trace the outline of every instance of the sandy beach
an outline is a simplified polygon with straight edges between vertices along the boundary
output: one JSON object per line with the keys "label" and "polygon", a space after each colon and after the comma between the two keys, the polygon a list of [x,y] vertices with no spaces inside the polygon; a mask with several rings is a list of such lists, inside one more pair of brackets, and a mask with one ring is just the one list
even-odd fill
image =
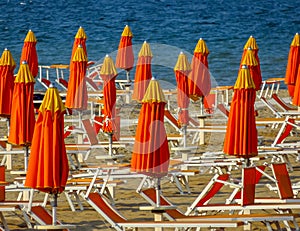
{"label": "sandy beach", "polygon": [[[58,199],[58,211],[57,218],[63,223],[76,225],[76,230],[113,230],[107,222],[91,207],[83,200],[84,210],[80,211],[78,206],[76,212],[72,212],[68,204],[63,192]],[[149,211],[142,211],[138,208],[149,204],[135,191],[140,183],[141,178],[136,179],[126,179],[126,182],[117,186],[115,194],[115,206],[126,218],[140,220],[153,220],[153,214]],[[209,167],[199,167],[200,174],[189,178],[189,184],[191,188],[191,194],[181,194],[174,183],[170,182],[170,178],[163,178],[162,183],[162,193],[182,211],[186,211],[187,207],[192,203],[213,176],[214,174]],[[214,151],[222,151],[223,142],[225,133],[214,133],[210,134],[206,133],[206,144],[200,146],[193,152],[194,156],[201,156],[203,152]],[[22,216],[21,210],[14,213],[5,211],[4,215],[7,220],[10,230],[28,230]],[[269,145],[275,137],[280,127],[274,129],[270,127],[266,127],[262,129],[258,129],[258,136],[263,138],[263,145]],[[121,106],[120,115],[131,118],[137,115],[139,108],[139,104],[134,104],[129,107]],[[256,189],[256,196],[267,195],[277,197],[276,193],[270,191],[264,184],[269,180],[263,177],[261,183]],[[295,162],[295,158],[291,156],[290,160],[295,170],[290,173],[293,184],[300,181],[300,167],[298,162]],[[95,157],[108,151],[103,149],[99,149],[92,152],[86,163],[88,165],[102,163]],[[233,190],[226,186],[216,197],[214,201],[223,203]],[[19,155],[13,155],[13,166],[14,170],[22,169],[23,160],[23,156]],[[270,111],[258,102],[257,107],[259,117],[271,117]],[[122,163],[130,163],[131,150],[129,146],[126,150],[120,149],[119,152],[126,155]],[[195,102],[190,104],[190,111],[191,115],[196,115],[199,108],[199,103]],[[134,126],[129,126],[124,128],[121,134],[134,134]],[[227,124],[221,114],[216,113],[215,119],[220,124]],[[265,230],[266,228],[261,223],[253,223],[253,230]],[[6,177],[7,181],[12,182],[16,176],[11,174],[10,170],[6,170]],[[231,172],[232,176],[239,177],[241,173],[241,168],[234,168]],[[254,163],[257,165],[271,162],[271,155],[267,158]],[[6,193],[6,199],[16,199],[17,193]],[[169,100],[172,108],[176,108],[176,104],[175,97]],[[280,94],[283,97],[287,97],[287,92],[281,89]],[[174,132],[172,127],[166,123],[167,131]],[[43,198],[44,193],[37,193],[35,198]],[[191,143],[192,137],[188,135],[188,145],[196,145]],[[1,123],[1,131],[5,130],[6,123]],[[290,140],[297,140],[297,135],[287,138]],[[175,158],[179,156],[172,152],[170,157]],[[51,212],[51,206],[47,204],[47,209]],[[243,230],[242,226],[240,228],[234,230]]]}

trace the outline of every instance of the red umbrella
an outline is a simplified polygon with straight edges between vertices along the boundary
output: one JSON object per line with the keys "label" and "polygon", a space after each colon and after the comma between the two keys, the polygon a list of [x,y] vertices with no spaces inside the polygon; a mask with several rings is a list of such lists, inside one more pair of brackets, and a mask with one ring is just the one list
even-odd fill
{"label": "red umbrella", "polygon": [[82,46],[78,44],[78,47],[75,52],[72,61],[72,65],[70,65],[70,75],[69,79],[67,92],[65,105],[67,108],[79,110],[86,110],[87,108],[87,102],[88,96],[87,91],[86,80],[85,75],[86,77],[87,61],[87,57]]}
{"label": "red umbrella", "polygon": [[53,212],[53,225],[56,225],[57,194],[63,192],[68,178],[69,169],[64,140],[64,118],[65,108],[60,97],[57,88],[49,87],[46,92],[42,103],[39,110],[33,136],[28,168],[25,182],[25,186],[33,188],[46,193],[52,194],[54,195]]}
{"label": "red umbrella", "polygon": [[251,47],[249,47],[245,53],[243,60],[242,60],[240,65],[247,65],[249,70],[250,70],[250,74],[253,80],[257,91],[261,89],[262,79],[260,69],[257,61]]}
{"label": "red umbrella", "polygon": [[11,113],[12,98],[14,85],[14,70],[16,66],[16,64],[14,60],[10,51],[6,49],[5,49],[2,54],[0,61],[0,116],[5,117],[10,117]]}
{"label": "red umbrella", "polygon": [[38,58],[36,48],[37,41],[33,31],[29,30],[26,37],[24,41],[24,45],[23,45],[21,57],[20,62],[20,66],[24,60],[27,61],[30,70],[33,76],[36,77],[38,73]]}
{"label": "red umbrella", "polygon": [[[287,84],[289,93],[292,99],[294,96],[295,86],[297,82],[297,76],[299,71],[300,59],[300,37],[298,33],[296,33],[290,46],[290,50],[289,52],[287,65],[285,79],[285,84]],[[295,103],[297,106],[298,102],[297,104],[295,100]]]}
{"label": "red umbrella", "polygon": [[164,113],[166,102],[164,95],[158,81],[153,78],[150,82],[142,102],[142,106],[140,111],[133,150],[131,162],[131,171],[137,172],[157,178],[157,202],[159,206],[160,186],[160,178],[168,174],[169,160],[170,156],[166,132],[164,125]]}
{"label": "red umbrella", "polygon": [[132,33],[129,26],[127,25],[126,25],[121,36],[121,37],[116,58],[116,67],[119,68],[124,69],[126,72],[127,77],[127,81],[130,82],[129,75],[129,71],[133,68],[134,62],[134,57],[132,43],[133,34]]}
{"label": "red umbrella", "polygon": [[[177,92],[178,114],[178,120],[179,124],[183,126],[184,130],[184,134],[186,135],[186,126],[188,125],[189,121],[189,115],[188,111],[189,103],[189,97],[188,93],[189,91],[188,80],[188,76],[191,70],[191,67],[188,60],[187,56],[181,52],[179,56],[176,64],[174,68],[175,75],[177,84]],[[184,146],[186,146],[186,140],[184,137]]]}
{"label": "red umbrella", "polygon": [[[189,75],[188,77],[189,91],[189,97],[195,100],[198,100],[199,96],[201,99],[201,108],[203,105],[203,101],[204,97],[208,95],[211,89],[211,82],[210,75],[208,67],[208,59],[209,51],[207,46],[205,42],[202,38],[200,38],[196,46],[194,51],[194,55],[191,62],[191,66],[192,70]],[[201,114],[203,111],[203,109],[201,109]]]}
{"label": "red umbrella", "polygon": [[[103,113],[105,117],[103,124],[103,131],[109,134],[110,134],[110,145],[112,144],[112,134],[116,132],[117,132],[116,123],[115,124],[116,114],[116,91],[115,80],[118,74],[116,68],[112,59],[110,56],[106,55],[105,60],[104,58],[103,64],[100,71],[100,75],[104,83],[103,84],[104,109],[104,113]],[[109,151],[110,156],[112,151],[112,150],[110,146]]]}
{"label": "red umbrella", "polygon": [[33,76],[31,73],[27,62],[23,61],[15,78],[12,102],[10,124],[10,129],[9,133],[8,142],[13,144],[25,146],[26,147],[25,162],[25,170],[27,170],[28,147],[31,143],[35,124],[35,116],[33,100],[34,86],[35,81]]}
{"label": "red umbrella", "polygon": [[224,153],[231,155],[248,159],[258,155],[257,146],[257,132],[255,120],[255,114],[254,105],[256,96],[255,85],[253,80],[251,77],[250,72],[246,65],[243,65],[239,72],[234,88],[234,94],[231,105],[228,120],[226,133],[224,143]]}
{"label": "red umbrella", "polygon": [[149,44],[145,41],[142,46],[140,50],[138,55],[138,59],[136,67],[136,71],[135,76],[133,93],[132,98],[134,100],[141,101],[143,98],[149,84],[150,79],[152,78],[151,63],[153,55]]}

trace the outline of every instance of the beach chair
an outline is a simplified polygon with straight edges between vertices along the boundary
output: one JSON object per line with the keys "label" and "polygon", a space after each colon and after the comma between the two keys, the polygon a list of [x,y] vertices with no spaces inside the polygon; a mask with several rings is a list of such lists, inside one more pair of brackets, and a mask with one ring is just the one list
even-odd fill
{"label": "beach chair", "polygon": [[[109,148],[109,143],[106,141],[102,142],[99,141],[96,133],[92,125],[91,124],[90,119],[86,119],[81,121],[83,126],[83,129],[81,130],[82,134],[86,136],[88,141],[87,143],[77,144],[65,144],[67,153],[75,158],[77,164],[73,163],[71,164],[74,164],[76,168],[80,168],[79,160],[78,159],[77,154],[80,153],[85,153],[84,160],[87,160],[92,149],[97,149],[102,148],[106,149]],[[112,144],[112,148],[115,149],[115,153],[117,153],[118,148],[122,148],[126,147],[126,144],[124,144],[113,142]],[[108,158],[109,159],[117,159],[122,158],[125,156],[123,155],[116,155],[118,154],[110,156],[109,155],[103,156]],[[69,158],[70,160],[73,158]]]}
{"label": "beach chair", "polygon": [[[52,223],[53,219],[52,215],[45,207],[41,206],[33,206],[29,212],[28,210],[25,214],[25,220],[27,224],[28,228],[33,229],[31,228],[40,229],[42,228],[38,226],[47,226],[47,230],[51,230],[50,226],[52,226]],[[53,226],[52,228],[57,230],[59,229],[64,231],[68,231],[70,229],[66,228],[63,228],[64,225],[60,222],[62,221],[57,220],[57,226],[55,227]],[[32,220],[35,221],[35,225],[34,227],[31,223]]]}
{"label": "beach chair", "polygon": [[204,219],[200,221],[143,221],[139,221],[135,220],[131,221],[127,219],[121,214],[117,210],[117,209],[110,205],[99,193],[95,192],[96,193],[91,193],[87,196],[82,195],[88,204],[92,206],[112,227],[119,231],[125,230],[127,228],[175,228],[173,229],[181,228],[185,228],[186,231],[192,228],[211,228],[209,229],[218,228],[237,227],[244,224],[243,222],[227,221],[223,221],[219,222],[217,221],[213,222],[212,220],[208,221]]}
{"label": "beach chair", "polygon": [[[275,226],[278,227],[280,221],[294,221],[294,216],[287,214],[284,215],[280,214],[265,214],[261,213],[249,214],[225,214],[203,215],[186,215],[181,211],[172,203],[165,197],[161,193],[160,198],[160,202],[162,206],[167,206],[171,208],[165,211],[164,215],[168,220],[173,221],[184,221],[197,220],[201,221],[202,219],[206,220],[219,221],[238,221],[247,223],[260,222],[264,223],[268,230],[273,230],[271,226],[273,222],[277,225]],[[156,192],[154,188],[149,188],[140,192],[140,195],[148,202],[153,206],[157,205],[156,204]]]}

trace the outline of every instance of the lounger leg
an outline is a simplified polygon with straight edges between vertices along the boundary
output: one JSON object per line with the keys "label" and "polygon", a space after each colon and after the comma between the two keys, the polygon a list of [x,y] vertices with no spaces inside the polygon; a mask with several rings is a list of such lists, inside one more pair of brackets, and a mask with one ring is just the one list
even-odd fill
{"label": "lounger leg", "polygon": [[[76,210],[74,206],[73,202],[70,197],[72,196],[68,194],[70,193],[68,192],[64,192],[67,200],[72,211],[75,212]],[[72,193],[74,192],[69,192]]]}
{"label": "lounger leg", "polygon": [[4,217],[2,212],[0,212],[0,218],[4,228],[6,228],[3,230],[9,230],[7,223]]}

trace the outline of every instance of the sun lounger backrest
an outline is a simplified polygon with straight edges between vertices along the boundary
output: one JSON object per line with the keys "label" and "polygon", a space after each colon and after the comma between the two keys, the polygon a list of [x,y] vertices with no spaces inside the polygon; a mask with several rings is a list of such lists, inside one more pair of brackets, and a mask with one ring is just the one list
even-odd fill
{"label": "sun lounger backrest", "polygon": [[225,184],[221,181],[227,181],[229,178],[229,174],[221,174],[223,175],[219,175],[217,179],[209,190],[202,199],[200,199],[196,206],[197,207],[201,206],[208,203],[209,200],[213,198],[212,197],[216,195],[224,185]]}
{"label": "sun lounger backrest", "polygon": [[285,126],[285,128],[283,132],[281,134],[278,139],[277,138],[275,144],[279,144],[283,142],[285,139],[285,138],[289,136],[291,131],[294,127],[292,124],[295,124],[295,120],[291,118],[287,118],[289,119],[287,121],[290,123],[286,123],[286,122],[281,126]]}
{"label": "sun lounger backrest", "polygon": [[248,168],[243,168],[242,173],[242,183],[243,181],[242,190],[242,204],[243,206],[246,205],[254,204],[255,194],[256,175],[256,171],[255,167],[246,167]]}
{"label": "sun lounger backrest", "polygon": [[284,102],[282,100],[276,93],[273,93],[271,97],[285,110],[287,111],[291,110],[295,110],[294,108],[290,107]]}
{"label": "sun lounger backrest", "polygon": [[[0,167],[0,181],[5,181],[5,167],[6,166],[2,165]],[[5,201],[5,186],[0,186],[0,201]]]}
{"label": "sun lounger backrest", "polygon": [[[156,192],[154,188],[149,188],[142,191],[141,194],[147,201],[153,205],[156,205]],[[168,209],[167,211],[166,209],[166,214],[169,215],[170,218],[174,220],[180,218],[185,218],[186,216],[181,212],[177,209]],[[163,206],[173,206],[173,204],[168,201],[162,194],[160,197],[160,204]]]}
{"label": "sun lounger backrest", "polygon": [[97,134],[96,133],[89,119],[84,119],[86,120],[82,120],[82,123],[86,132],[91,145],[95,145],[98,144]]}
{"label": "sun lounger backrest", "polygon": [[[256,170],[255,173],[255,184],[258,184],[263,174],[264,173],[260,172],[265,170],[266,166],[265,165],[262,165],[255,167],[258,168],[262,171],[260,171]],[[234,198],[237,199],[241,199],[241,192],[242,194],[241,189],[235,196]]]}
{"label": "sun lounger backrest", "polygon": [[95,192],[93,193],[89,193],[88,198],[93,204],[90,203],[92,207],[98,211],[105,219],[109,219],[112,221],[110,222],[117,223],[126,222],[126,219],[120,214],[110,205],[105,201],[99,193]]}
{"label": "sun lounger backrest", "polygon": [[58,82],[67,89],[68,87],[68,83],[65,79],[61,78],[60,79],[59,77]]}
{"label": "sun lounger backrest", "polygon": [[288,173],[287,168],[285,163],[275,163],[271,165],[272,167],[273,173],[275,177],[276,181],[276,184],[278,188],[279,197],[282,199],[290,199],[294,196],[291,184],[290,178]]}
{"label": "sun lounger backrest", "polygon": [[171,114],[169,110],[165,109],[164,111],[164,115],[171,124],[173,126],[174,126],[178,129],[182,128],[181,127],[178,123],[177,119]]}
{"label": "sun lounger backrest", "polygon": [[221,112],[227,117],[229,116],[229,112],[225,106],[224,104],[218,104],[217,107],[220,111]]}
{"label": "sun lounger backrest", "polygon": [[[35,221],[41,225],[52,225],[53,222],[53,218],[51,214],[42,206],[32,206],[30,212],[29,212],[31,216]],[[57,224],[61,224],[61,222],[57,220],[56,219]],[[67,231],[70,229],[63,229],[63,231]]]}

